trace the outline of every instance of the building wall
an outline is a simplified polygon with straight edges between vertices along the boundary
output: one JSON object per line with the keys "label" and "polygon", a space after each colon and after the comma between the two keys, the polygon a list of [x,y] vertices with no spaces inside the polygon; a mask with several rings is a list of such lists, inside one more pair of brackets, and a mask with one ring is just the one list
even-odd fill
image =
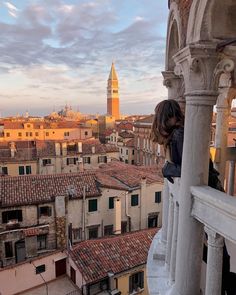
{"label": "building wall", "polygon": [[[18,129],[5,129],[4,127],[4,135],[0,138],[0,142],[3,141],[8,141],[31,140],[62,140],[66,139],[70,140],[79,139],[84,139],[91,138],[92,136],[92,130],[90,127],[76,128],[56,128],[44,129],[42,124],[42,128],[38,129],[34,129],[33,124],[30,124],[31,127],[27,127]],[[32,135],[29,135],[31,131]],[[10,136],[7,136],[8,132]],[[21,133],[21,136],[19,136],[19,133]],[[28,136],[25,135],[28,133]],[[64,135],[67,134],[69,135]]]}
{"label": "building wall", "polygon": [[135,146],[135,154],[134,161],[135,159],[135,164],[145,165],[146,166],[156,164],[160,159],[164,158],[164,152],[162,147],[156,143],[152,142],[150,138],[151,128],[151,124],[150,124],[146,126],[135,126],[135,132],[134,130],[135,138],[134,144]]}
{"label": "building wall", "polygon": [[[1,158],[0,160],[0,170],[1,172],[1,167],[7,167],[8,171],[8,175],[13,176],[19,176],[19,166],[25,166],[23,167],[30,166],[31,166],[31,174],[33,175],[38,174],[38,166],[36,161],[24,161],[26,160],[19,162],[1,162]],[[26,168],[25,169],[26,171]]]}
{"label": "building wall", "polygon": [[65,254],[61,252],[58,252],[53,254],[33,260],[32,263],[28,262],[22,263],[19,265],[5,269],[0,269],[0,294],[4,295],[8,295],[17,294],[24,291],[35,287],[44,284],[43,280],[39,274],[36,274],[35,267],[40,265],[45,264],[46,271],[42,273],[44,280],[48,282],[56,278],[55,273],[55,261],[65,258]]}
{"label": "building wall", "polygon": [[[1,208],[0,213],[0,255],[0,259],[2,262],[3,266],[15,264],[17,255],[15,246],[17,242],[21,241],[25,243],[25,251],[26,259],[56,248],[55,221],[55,216],[54,207],[53,203],[45,203],[38,206],[34,205],[22,206],[17,207]],[[2,217],[4,212],[10,211],[12,210],[22,210],[22,221],[16,222],[3,223]],[[38,249],[37,238],[38,235],[46,235],[46,249]],[[47,206],[51,208],[51,216],[39,216],[38,208],[43,206]],[[12,242],[13,256],[8,258],[6,257],[5,252],[5,242]],[[28,228],[32,228],[29,233],[27,231]]]}
{"label": "building wall", "polygon": [[144,287],[142,291],[138,292],[138,294],[149,295],[148,290],[146,276],[146,266],[142,266],[142,267],[137,268],[121,274],[122,275],[116,276],[118,284],[118,288],[117,288],[121,293],[122,294],[130,294],[129,291],[129,277],[136,272],[143,271],[144,271]]}

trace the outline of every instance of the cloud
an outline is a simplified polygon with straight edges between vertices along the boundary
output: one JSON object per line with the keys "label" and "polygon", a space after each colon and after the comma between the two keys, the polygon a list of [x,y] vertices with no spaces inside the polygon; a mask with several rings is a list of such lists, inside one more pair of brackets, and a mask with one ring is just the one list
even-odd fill
{"label": "cloud", "polygon": [[[155,11],[159,13],[164,5],[151,0],[148,6],[144,0],[132,0],[120,3],[110,0],[82,1],[45,0],[30,1],[25,7],[11,8],[9,1],[5,7],[14,14],[18,15],[14,23],[0,22],[0,36],[1,40],[0,53],[0,71],[1,79],[15,84],[16,78],[19,85],[14,87],[16,91],[12,92],[7,88],[8,82],[0,86],[0,94],[9,95],[14,98],[14,95],[22,91],[22,102],[24,101],[23,96],[29,93],[32,100],[38,108],[42,111],[45,98],[62,102],[66,99],[84,101],[84,105],[93,106],[99,101],[103,106],[106,102],[106,83],[110,68],[111,61],[115,59],[120,85],[121,95],[126,107],[130,107],[131,103],[137,99],[141,101],[154,97],[165,91],[162,86],[160,71],[164,68],[165,48],[165,37],[163,32],[159,29],[166,20],[164,13],[157,19]],[[5,100],[2,104],[7,107]]]}
{"label": "cloud", "polygon": [[3,2],[3,3],[8,10],[8,14],[14,18],[17,18],[19,10],[16,6],[9,2]]}

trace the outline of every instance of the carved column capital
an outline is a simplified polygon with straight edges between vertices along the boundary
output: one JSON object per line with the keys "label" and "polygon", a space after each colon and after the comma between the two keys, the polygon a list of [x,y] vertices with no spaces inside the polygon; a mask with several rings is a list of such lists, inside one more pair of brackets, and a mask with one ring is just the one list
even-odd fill
{"label": "carved column capital", "polygon": [[175,74],[173,71],[163,71],[162,74],[164,79],[163,81],[163,85],[167,87],[168,88],[174,87],[173,86],[173,82],[179,80],[181,80],[179,79],[181,78],[176,75]]}
{"label": "carved column capital", "polygon": [[204,229],[208,236],[208,245],[216,248],[223,248],[224,242],[224,238],[220,235],[210,228],[206,226],[205,225]]}
{"label": "carved column capital", "polygon": [[186,47],[180,51],[173,57],[176,64],[179,72],[183,75],[185,84],[186,94],[185,92],[186,99],[189,104],[211,105],[215,104],[218,93],[219,79],[222,73],[230,73],[234,68],[234,63],[231,59],[226,59],[220,60],[220,57],[216,50],[215,45],[211,44],[194,44]]}

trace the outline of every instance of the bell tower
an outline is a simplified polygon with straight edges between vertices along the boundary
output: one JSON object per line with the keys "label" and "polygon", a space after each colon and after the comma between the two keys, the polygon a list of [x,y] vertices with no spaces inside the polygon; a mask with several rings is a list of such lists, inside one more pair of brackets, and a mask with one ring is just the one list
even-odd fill
{"label": "bell tower", "polygon": [[112,63],[112,64],[109,77],[108,79],[107,92],[107,114],[111,116],[115,117],[115,119],[119,119],[120,118],[119,101],[119,93],[118,78],[115,69],[114,63]]}

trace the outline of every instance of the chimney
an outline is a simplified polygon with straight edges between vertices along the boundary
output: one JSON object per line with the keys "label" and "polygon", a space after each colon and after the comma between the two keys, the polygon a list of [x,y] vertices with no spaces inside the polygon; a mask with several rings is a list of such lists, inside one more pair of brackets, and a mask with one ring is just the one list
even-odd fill
{"label": "chimney", "polygon": [[114,275],[115,274],[111,271],[108,272],[109,284],[109,290],[112,291],[116,289],[115,284]]}
{"label": "chimney", "polygon": [[55,214],[56,232],[56,236],[57,248],[61,249],[65,249],[67,244],[67,229],[66,210],[66,200],[65,196],[56,196],[55,201]]}
{"label": "chimney", "polygon": [[82,153],[82,142],[78,142],[78,153]]}
{"label": "chimney", "polygon": [[61,154],[61,150],[60,143],[55,143],[55,150],[56,156],[60,156]]}
{"label": "chimney", "polygon": [[15,142],[11,142],[10,145],[11,158],[14,158],[15,156],[16,151],[16,147]]}
{"label": "chimney", "polygon": [[121,234],[121,199],[119,197],[115,197],[114,200],[114,209],[115,215],[114,230],[114,234]]}
{"label": "chimney", "polygon": [[92,154],[95,154],[95,146],[92,146]]}
{"label": "chimney", "polygon": [[62,155],[65,156],[67,155],[67,144],[68,143],[64,142],[62,144]]}

